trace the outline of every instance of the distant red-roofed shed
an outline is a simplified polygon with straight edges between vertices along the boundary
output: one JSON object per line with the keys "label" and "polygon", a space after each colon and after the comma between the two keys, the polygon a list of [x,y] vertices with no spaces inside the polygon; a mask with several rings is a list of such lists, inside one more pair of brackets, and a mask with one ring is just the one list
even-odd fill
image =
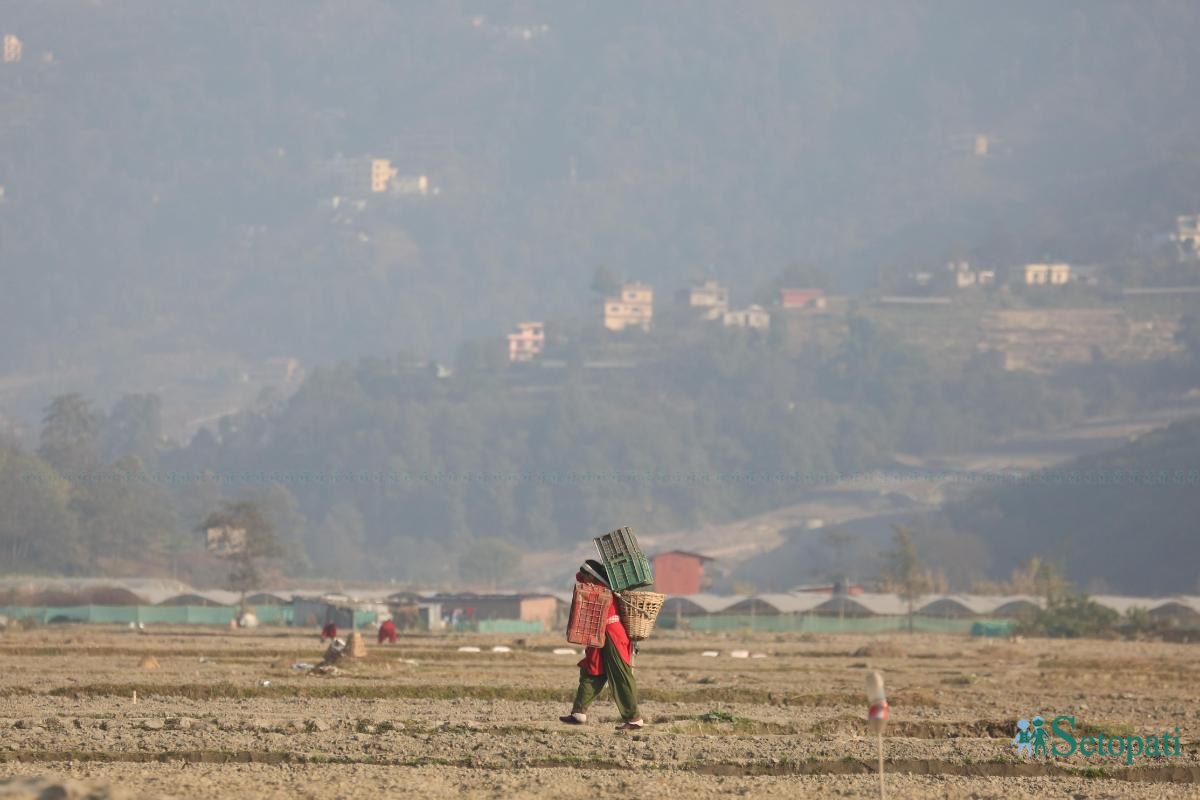
{"label": "distant red-roofed shed", "polygon": [[780,290],[780,305],[785,310],[810,309],[824,309],[826,305],[826,300],[823,290],[815,288],[785,288]]}
{"label": "distant red-roofed shed", "polygon": [[701,554],[678,550],[672,550],[655,555],[651,558],[654,575],[654,583],[656,591],[669,595],[688,595],[701,593],[704,575],[704,563],[715,560]]}

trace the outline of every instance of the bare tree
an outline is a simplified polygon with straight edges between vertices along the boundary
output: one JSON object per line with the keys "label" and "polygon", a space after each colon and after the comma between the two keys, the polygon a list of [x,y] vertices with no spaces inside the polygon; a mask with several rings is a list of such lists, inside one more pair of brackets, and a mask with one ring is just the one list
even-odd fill
{"label": "bare tree", "polygon": [[922,594],[928,591],[931,585],[930,575],[921,563],[911,530],[901,525],[893,524],[895,548],[885,553],[885,562],[881,575],[882,581],[886,587],[896,592],[908,603],[908,628],[911,633],[914,629],[915,604]]}
{"label": "bare tree", "polygon": [[245,613],[247,593],[261,587],[260,565],[263,560],[282,557],[284,550],[276,531],[261,503],[254,499],[223,503],[220,509],[210,513],[198,528],[206,534],[210,550],[228,561],[230,565],[228,580],[231,589],[240,593],[240,610]]}
{"label": "bare tree", "polygon": [[1014,569],[1011,575],[1009,590],[1015,593],[1035,595],[1044,599],[1048,607],[1060,602],[1070,593],[1071,585],[1057,565],[1039,556],[1033,556],[1024,564]]}

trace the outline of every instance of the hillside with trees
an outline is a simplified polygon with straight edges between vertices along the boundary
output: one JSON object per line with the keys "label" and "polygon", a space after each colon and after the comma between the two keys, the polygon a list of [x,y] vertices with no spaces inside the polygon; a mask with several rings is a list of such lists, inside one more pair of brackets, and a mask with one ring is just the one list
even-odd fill
{"label": "hillside with trees", "polygon": [[[487,357],[488,346],[466,347],[457,373],[445,378],[427,361],[401,355],[314,369],[295,395],[229,415],[182,447],[157,437],[162,409],[152,396],[126,396],[105,414],[80,395],[61,396],[47,407],[37,454],[7,444],[0,501],[28,515],[6,522],[3,569],[103,573],[184,571],[218,579],[218,566],[202,557],[194,528],[223,503],[256,499],[281,535],[285,568],[293,574],[448,582],[464,576],[488,582],[495,579],[471,554],[490,551],[498,564],[515,552],[567,548],[599,530],[630,520],[646,532],[731,520],[793,503],[798,496],[858,472],[887,465],[895,452],[930,453],[973,447],[1018,432],[1045,430],[1116,409],[1092,388],[1128,377],[1106,364],[1055,377],[1006,371],[985,357],[958,369],[942,369],[883,333],[865,317],[851,316],[845,338],[832,347],[796,347],[776,332],[740,332],[689,322],[615,337],[563,327],[552,334],[546,364],[518,365]],[[1045,550],[1028,541],[1022,558]],[[1129,393],[1115,392],[1107,400],[1123,404]]]}
{"label": "hillside with trees", "polygon": [[[888,292],[915,270],[940,270],[950,258],[995,267],[1058,258],[1098,268],[1122,285],[1196,283],[1198,270],[1164,237],[1178,214],[1200,211],[1200,162],[1196,155],[1199,6],[1186,0],[1131,4],[1085,2],[802,4],[772,0],[735,14],[725,2],[666,2],[628,6],[528,2],[393,4],[364,0],[274,0],[237,4],[67,1],[6,7],[2,27],[23,41],[23,59],[0,66],[0,571],[124,574],[140,571],[217,581],[228,570],[202,554],[194,527],[226,503],[255,502],[281,536],[279,562],[292,574],[489,583],[520,549],[553,548],[626,520],[653,531],[739,517],[788,504],[799,491],[910,453],[950,452],[1099,415],[1155,406],[1197,384],[1200,336],[1193,295],[1142,301],[1172,303],[1181,353],[1132,363],[1096,356],[1052,373],[1008,370],[952,327],[981,308],[957,304],[921,334],[952,355],[941,357],[901,336],[916,320],[850,300],[835,329],[809,339],[779,320],[762,334],[693,324],[666,311],[669,294],[697,276],[721,279],[736,305],[773,300],[784,285]],[[996,569],[1033,554],[1077,554],[1045,527],[1055,512],[1051,489],[1026,482],[955,508],[956,526],[996,547]],[[653,283],[659,300],[652,333],[602,334],[596,316],[598,298],[625,277]],[[502,336],[517,320],[546,320],[549,340],[542,365],[507,365]],[[1156,531],[1178,531],[1174,507],[1131,485],[1100,499],[1129,498]],[[1055,294],[1013,293],[1004,304],[1099,304],[1098,288]],[[371,188],[372,160],[386,158],[397,173],[381,193]],[[1095,564],[1096,574],[1133,589],[1144,575]],[[1078,537],[1118,529],[1080,509]],[[287,386],[254,373],[270,363]]]}
{"label": "hillside with trees", "polygon": [[[668,288],[707,273],[731,283],[738,303],[781,268],[795,262],[820,265],[843,290],[872,284],[881,270],[927,268],[953,257],[999,265],[1046,257],[1107,264],[1133,275],[1156,258],[1153,244],[1179,214],[1200,208],[1200,166],[1194,149],[1200,8],[1185,0],[1127,4],[1076,2],[803,4],[767,1],[742,14],[715,2],[592,7],[554,2],[447,3],[426,7],[369,2],[267,0],[246,5],[72,2],[6,8],[3,25],[24,41],[24,59],[0,68],[0,255],[1,383],[9,416],[30,422],[51,394],[79,389],[109,406],[125,392],[236,381],[246,365],[285,355],[309,365],[410,351],[448,360],[463,339],[500,334],[516,320],[565,317],[582,311],[577,291],[597,265]],[[426,195],[372,194],[368,189],[371,158],[389,158],[401,176],[428,176]],[[974,153],[977,135],[987,136],[986,156]]]}
{"label": "hillside with trees", "polygon": [[1196,520],[1200,518],[1200,419],[1189,419],[1152,432],[1117,450],[1080,458],[1054,469],[1041,471],[1011,484],[980,491],[948,507],[945,513],[954,530],[981,538],[992,553],[995,569],[1001,573],[1036,553],[1048,558],[1080,585],[1149,595],[1196,592],[1200,574],[1196,558]]}

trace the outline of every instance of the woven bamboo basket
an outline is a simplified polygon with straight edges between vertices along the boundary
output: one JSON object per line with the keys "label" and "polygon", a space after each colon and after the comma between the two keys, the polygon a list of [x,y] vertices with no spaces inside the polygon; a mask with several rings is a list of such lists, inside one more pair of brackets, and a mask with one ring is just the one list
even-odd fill
{"label": "woven bamboo basket", "polygon": [[616,594],[619,615],[631,640],[638,641],[646,639],[650,636],[654,624],[665,600],[665,595],[646,591],[629,591]]}

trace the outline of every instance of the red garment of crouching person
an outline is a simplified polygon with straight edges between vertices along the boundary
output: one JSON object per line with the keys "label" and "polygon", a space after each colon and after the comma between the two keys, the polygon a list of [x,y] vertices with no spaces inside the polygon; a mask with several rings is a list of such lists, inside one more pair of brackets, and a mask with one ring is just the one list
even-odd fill
{"label": "red garment of crouching person", "polygon": [[327,639],[336,639],[338,634],[337,628],[335,623],[331,622],[325,625],[321,633],[322,640]]}
{"label": "red garment of crouching person", "polygon": [[378,643],[382,645],[385,641],[394,644],[397,642],[397,630],[392,620],[385,620],[381,625],[378,632]]}

